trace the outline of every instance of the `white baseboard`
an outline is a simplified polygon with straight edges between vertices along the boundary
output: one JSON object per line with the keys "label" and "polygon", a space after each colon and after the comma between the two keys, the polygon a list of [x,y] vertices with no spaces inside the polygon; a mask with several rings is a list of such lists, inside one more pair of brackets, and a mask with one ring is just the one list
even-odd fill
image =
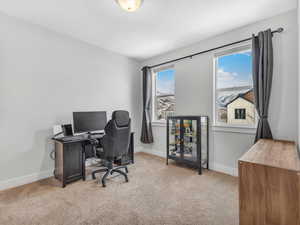
{"label": "white baseboard", "polygon": [[143,152],[143,147],[140,145],[136,145],[134,148],[134,153],[141,152]]}
{"label": "white baseboard", "polygon": [[[53,176],[53,170],[48,170],[50,171],[44,171],[19,177],[13,178],[6,180],[0,181],[0,191],[11,188],[27,184]],[[141,152],[143,151],[143,147],[139,145],[138,145],[136,146],[135,147],[135,152]]]}
{"label": "white baseboard", "polygon": [[13,178],[9,179],[8,180],[0,181],[0,191],[11,188],[34,182],[39,180],[47,178],[53,176],[53,170],[48,170],[50,171],[46,171],[38,172],[33,174],[27,175],[20,177]]}
{"label": "white baseboard", "polygon": [[142,147],[141,152],[143,152],[154,155],[164,158],[166,158],[166,153],[164,152],[160,152],[162,151],[155,150],[144,148],[143,149]]}
{"label": "white baseboard", "polygon": [[238,176],[238,169],[236,168],[225,166],[221,164],[216,163],[212,163],[211,165],[210,163],[210,169],[215,171],[227,174],[233,176]]}
{"label": "white baseboard", "polygon": [[[215,163],[210,163],[210,170],[211,170],[227,174],[233,176],[238,176],[238,169],[236,168],[229,167],[221,164]],[[159,156],[161,157],[166,158],[166,153],[161,151],[151,149],[143,148],[142,145],[140,151],[143,152],[154,155]]]}
{"label": "white baseboard", "polygon": [[[3,190],[19,186],[37,181],[43,179],[53,176],[53,170],[48,170],[50,171],[44,171],[20,177],[8,179],[9,180],[0,181],[0,191]],[[221,164],[215,163],[210,163],[210,169],[219,172],[227,174],[234,176],[238,176],[238,169],[236,168],[228,167]],[[136,152],[143,152],[161,157],[166,158],[166,156],[165,152],[145,148],[141,146],[136,146],[135,151]]]}

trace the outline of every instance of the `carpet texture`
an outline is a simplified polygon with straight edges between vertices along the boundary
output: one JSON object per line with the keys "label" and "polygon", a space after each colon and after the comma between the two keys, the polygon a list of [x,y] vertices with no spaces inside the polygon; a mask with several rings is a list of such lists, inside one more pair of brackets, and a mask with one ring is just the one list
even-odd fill
{"label": "carpet texture", "polygon": [[204,171],[203,175],[198,175],[196,170],[183,167],[172,163],[167,167],[163,159],[138,152],[135,165],[129,166],[129,183],[125,183],[123,177],[119,176],[107,181],[107,187],[103,188],[100,184],[93,180],[84,181],[78,181],[68,185],[63,190],[55,179],[51,178],[23,186],[0,192],[0,225],[7,225],[238,225],[238,185],[237,178],[210,171]]}

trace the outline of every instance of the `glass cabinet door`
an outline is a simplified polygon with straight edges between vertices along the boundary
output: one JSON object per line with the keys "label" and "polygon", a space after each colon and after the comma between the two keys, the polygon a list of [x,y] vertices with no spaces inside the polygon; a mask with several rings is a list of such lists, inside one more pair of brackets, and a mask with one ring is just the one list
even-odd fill
{"label": "glass cabinet door", "polygon": [[190,120],[184,119],[183,122],[183,126],[182,130],[183,134],[183,142],[182,157],[187,160],[196,162],[197,161],[199,156],[198,155],[197,150],[198,144],[197,146],[198,141],[197,132],[197,120],[188,119]]}
{"label": "glass cabinet door", "polygon": [[180,146],[181,142],[180,141],[180,119],[170,119],[168,125],[169,123],[169,141],[168,139],[169,147],[169,154],[170,156],[181,157],[181,153]]}
{"label": "glass cabinet door", "polygon": [[166,163],[168,164],[168,158],[182,163],[188,164],[199,169],[199,174],[202,174],[202,168],[206,168],[209,169],[209,118],[206,116],[170,116],[167,120],[167,159]]}

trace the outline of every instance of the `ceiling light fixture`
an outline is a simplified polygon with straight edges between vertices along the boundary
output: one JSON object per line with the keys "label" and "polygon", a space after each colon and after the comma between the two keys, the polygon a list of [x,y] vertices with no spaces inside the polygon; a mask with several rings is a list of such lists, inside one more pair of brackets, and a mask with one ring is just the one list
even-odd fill
{"label": "ceiling light fixture", "polygon": [[120,6],[123,9],[129,12],[133,12],[140,8],[142,4],[143,0],[116,0],[116,1]]}

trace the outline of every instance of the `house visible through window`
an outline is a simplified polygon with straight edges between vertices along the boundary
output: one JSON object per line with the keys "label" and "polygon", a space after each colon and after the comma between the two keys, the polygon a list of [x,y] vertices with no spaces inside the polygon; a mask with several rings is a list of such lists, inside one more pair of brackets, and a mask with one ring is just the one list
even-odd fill
{"label": "house visible through window", "polygon": [[215,55],[215,94],[215,117],[214,119],[215,125],[232,126],[230,125],[238,126],[255,127],[256,113],[254,103],[254,99],[252,75],[252,60],[251,47],[249,46],[242,47],[236,48]]}
{"label": "house visible through window", "polygon": [[175,110],[175,71],[173,67],[169,67],[162,70],[155,71],[154,69],[153,74],[154,78],[153,87],[153,121],[165,121],[167,117],[173,115]]}

